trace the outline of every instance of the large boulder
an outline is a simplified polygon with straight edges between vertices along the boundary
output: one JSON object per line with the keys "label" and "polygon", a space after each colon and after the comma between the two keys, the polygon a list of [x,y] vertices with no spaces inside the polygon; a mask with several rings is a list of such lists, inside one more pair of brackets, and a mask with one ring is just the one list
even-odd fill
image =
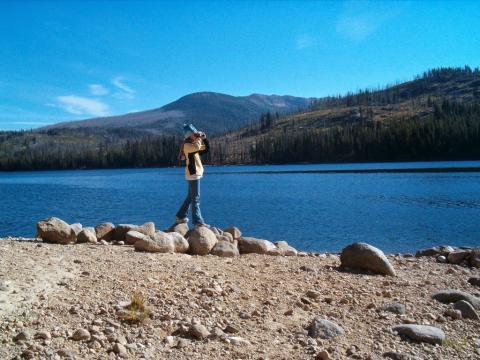
{"label": "large boulder", "polygon": [[456,250],[452,252],[451,252],[447,255],[447,259],[449,263],[455,264],[459,264],[466,259],[470,255],[470,251],[466,250]]}
{"label": "large boulder", "polygon": [[115,228],[113,223],[109,222],[105,223],[98,224],[95,228],[96,236],[98,240],[104,240],[108,241],[112,240],[115,232]]}
{"label": "large boulder", "polygon": [[146,235],[142,238],[137,240],[134,244],[135,250],[140,251],[159,253],[175,253],[175,245],[173,237],[166,233],[158,231],[153,235]]}
{"label": "large boulder", "polygon": [[274,255],[285,256],[297,256],[297,250],[291,246],[285,241],[279,241],[275,243],[276,247],[277,248],[273,251],[268,254]]}
{"label": "large boulder", "polygon": [[458,290],[450,289],[441,290],[436,292],[432,295],[432,298],[440,302],[445,303],[455,303],[461,300],[468,301],[476,310],[480,309],[480,298],[474,296],[465,292]]}
{"label": "large boulder", "polygon": [[409,324],[402,324],[402,325],[393,326],[392,330],[396,332],[401,336],[417,342],[424,342],[432,344],[442,344],[445,339],[445,333],[440,329],[432,326]]}
{"label": "large boulder", "polygon": [[82,229],[82,230],[77,236],[77,242],[80,243],[96,243],[97,239],[94,228],[92,227],[86,227]]}
{"label": "large boulder", "polygon": [[344,331],[342,327],[335,323],[326,319],[317,316],[313,320],[310,325],[308,329],[308,335],[311,337],[325,339],[330,339],[344,334]]}
{"label": "large boulder", "polygon": [[122,224],[117,225],[114,230],[113,239],[119,241],[124,241],[128,244],[134,244],[129,242],[126,238],[126,234],[130,231],[136,231],[143,234],[148,235],[153,235],[155,232],[155,224],[152,222],[147,222],[142,225]]}
{"label": "large boulder", "polygon": [[276,246],[271,242],[267,240],[252,238],[254,237],[240,237],[238,240],[238,245],[240,253],[243,254],[253,253],[260,254],[267,254],[276,250]]}
{"label": "large boulder", "polygon": [[81,223],[75,223],[70,225],[71,227],[74,231],[77,236],[78,236],[78,234],[82,231],[83,227]]}
{"label": "large boulder", "polygon": [[471,252],[469,260],[469,264],[471,267],[480,268],[480,249],[475,249]]}
{"label": "large boulder", "polygon": [[181,223],[179,224],[175,224],[170,227],[166,232],[170,233],[171,232],[175,232],[180,234],[185,237],[187,233],[189,230],[188,224],[186,223]]}
{"label": "large boulder", "polygon": [[137,240],[143,240],[147,235],[144,234],[134,230],[130,230],[125,236],[125,242],[128,244],[135,244]]}
{"label": "large boulder", "polygon": [[221,234],[216,234],[216,237],[218,241],[224,241],[232,243],[235,241],[232,236],[232,235],[228,233],[225,233]]}
{"label": "large boulder", "polygon": [[342,268],[348,268],[366,270],[379,274],[385,275],[396,276],[395,270],[381,250],[366,243],[355,243],[350,245],[349,245],[343,249],[340,258]]}
{"label": "large boulder", "polygon": [[185,253],[187,252],[189,248],[189,244],[187,240],[179,233],[175,232],[168,233],[168,235],[173,238],[174,248],[176,253]]}
{"label": "large boulder", "polygon": [[479,316],[472,305],[468,302],[464,300],[459,300],[454,304],[454,308],[455,310],[459,310],[461,313],[463,318],[476,320],[480,320]]}
{"label": "large boulder", "polygon": [[455,249],[450,246],[446,246],[442,245],[444,246],[437,246],[429,248],[422,249],[417,251],[415,255],[416,257],[433,256],[440,256],[438,255],[444,256],[448,256],[449,253],[454,251]]}
{"label": "large boulder", "polygon": [[239,239],[242,235],[240,229],[234,226],[226,228],[222,231],[225,233],[225,232],[231,234],[234,240],[235,239]]}
{"label": "large boulder", "polygon": [[240,256],[237,244],[229,241],[220,240],[217,243],[213,248],[211,252],[211,254],[222,257],[231,257]]}
{"label": "large boulder", "polygon": [[206,255],[210,253],[210,252],[217,243],[217,239],[214,233],[206,227],[202,226],[189,231],[188,235],[188,240],[191,253],[197,255]]}
{"label": "large boulder", "polygon": [[54,217],[49,218],[38,222],[36,226],[38,235],[43,241],[52,243],[65,244],[76,243],[76,235],[75,231],[69,224],[62,220],[58,218]]}

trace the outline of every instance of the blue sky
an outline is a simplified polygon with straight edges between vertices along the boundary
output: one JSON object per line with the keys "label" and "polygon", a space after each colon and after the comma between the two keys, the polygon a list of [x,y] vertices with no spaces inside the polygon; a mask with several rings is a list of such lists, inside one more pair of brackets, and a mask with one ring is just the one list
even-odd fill
{"label": "blue sky", "polygon": [[357,2],[317,1],[178,1],[172,2],[156,1],[65,1],[51,2],[0,1],[0,129],[32,128],[56,122],[120,114],[159,107],[189,93],[200,91],[212,91],[238,95],[256,93],[319,97],[405,80],[432,67],[469,65],[475,67],[480,65],[480,1]]}

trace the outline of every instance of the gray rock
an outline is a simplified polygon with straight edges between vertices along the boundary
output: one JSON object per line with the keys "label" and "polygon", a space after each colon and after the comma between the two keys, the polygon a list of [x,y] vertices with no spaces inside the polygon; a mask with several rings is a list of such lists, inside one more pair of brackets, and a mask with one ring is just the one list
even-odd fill
{"label": "gray rock", "polygon": [[79,329],[78,329],[73,333],[71,338],[75,341],[86,341],[90,340],[91,336],[88,330],[81,328]]}
{"label": "gray rock", "polygon": [[115,343],[112,348],[112,350],[113,352],[121,357],[125,357],[128,355],[127,350],[124,345],[123,345],[119,343]]}
{"label": "gray rock", "polygon": [[422,360],[422,359],[416,356],[411,355],[403,353],[391,352],[385,352],[382,357],[394,360]]}
{"label": "gray rock", "polygon": [[454,264],[459,264],[464,260],[470,255],[470,251],[466,250],[456,250],[454,251],[449,253],[447,257],[448,262]]}
{"label": "gray rock", "polygon": [[125,242],[128,244],[135,244],[137,240],[143,240],[146,236],[146,235],[135,230],[131,230],[127,232],[125,236]]}
{"label": "gray rock", "polygon": [[158,253],[175,253],[175,247],[174,238],[168,234],[163,232],[158,231],[152,236],[145,235],[142,239],[138,239],[134,244],[135,251],[140,251]]}
{"label": "gray rock", "polygon": [[189,331],[190,335],[197,339],[202,340],[208,337],[210,334],[206,327],[201,324],[197,323],[193,323],[195,324],[192,324]]}
{"label": "gray rock", "polygon": [[117,226],[116,224],[114,231],[113,238],[118,241],[126,241],[126,234],[130,231],[138,231],[138,227],[137,225],[129,224],[118,224]]}
{"label": "gray rock", "polygon": [[191,253],[197,255],[208,255],[215,245],[216,245],[217,241],[216,235],[208,228],[204,226],[193,229],[189,233],[188,241]]}
{"label": "gray rock", "polygon": [[83,228],[81,232],[77,235],[77,242],[80,243],[96,243],[97,239],[95,231],[93,227],[85,227],[87,228]]}
{"label": "gray rock", "polygon": [[[226,233],[222,234],[216,234],[216,237],[218,241],[224,241],[232,243],[235,241],[230,233]],[[237,242],[238,244],[238,241]]]}
{"label": "gray rock", "polygon": [[0,280],[0,291],[9,291],[9,285],[6,281],[2,280]]}
{"label": "gray rock", "polygon": [[210,336],[214,339],[221,339],[226,338],[227,335],[225,333],[221,328],[217,327],[215,327],[212,332]]}
{"label": "gray rock", "polygon": [[436,258],[437,262],[441,263],[445,263],[447,262],[447,258],[445,257],[446,256],[440,255]]}
{"label": "gray rock", "polygon": [[148,222],[141,225],[124,224],[120,224],[115,227],[115,231],[113,237],[116,241],[125,241],[129,243],[125,235],[130,231],[135,231],[141,233],[145,235],[153,236],[155,233],[155,224],[152,222]]}
{"label": "gray rock", "polygon": [[13,340],[16,341],[26,341],[31,339],[31,336],[29,332],[25,331],[22,331],[20,332],[14,336]]}
{"label": "gray rock", "polygon": [[437,247],[433,247],[424,249],[417,251],[415,255],[416,257],[431,256],[435,256],[442,255],[446,257],[447,257],[449,253],[455,250],[453,247],[449,246],[435,246]]}
{"label": "gray rock", "polygon": [[54,217],[49,218],[38,222],[37,225],[37,234],[43,241],[51,243],[64,244],[76,243],[76,235],[74,230],[69,224],[58,218]]}
{"label": "gray rock", "polygon": [[469,264],[471,267],[480,268],[480,249],[473,249],[470,255]]}
{"label": "gray rock", "polygon": [[51,339],[51,334],[47,331],[39,331],[35,333],[34,338],[36,339],[40,339],[47,340]]}
{"label": "gray rock", "polygon": [[461,313],[463,318],[477,320],[479,320],[480,318],[479,316],[472,305],[468,302],[464,300],[458,300],[454,305],[454,309],[459,310]]}
{"label": "gray rock", "polygon": [[297,256],[297,250],[291,246],[285,241],[279,241],[275,243],[276,247],[276,250],[280,256]]}
{"label": "gray rock", "polygon": [[395,270],[382,251],[366,243],[354,243],[344,248],[340,256],[341,264],[341,268],[351,268],[355,269],[368,270],[374,273],[385,275],[396,276]]}
{"label": "gray rock", "polygon": [[61,349],[57,351],[58,356],[62,357],[60,358],[74,359],[74,354],[71,350],[65,349]]}
{"label": "gray rock", "polygon": [[465,292],[458,290],[450,289],[441,290],[436,292],[432,295],[432,298],[440,302],[445,303],[454,303],[459,301],[464,300],[468,302],[476,309],[480,309],[480,299],[472,295]]}
{"label": "gray rock", "polygon": [[270,252],[275,251],[276,248],[274,244],[268,240],[258,239],[251,237],[240,237],[238,240],[238,244],[239,250],[241,254],[253,253],[260,254],[267,254]]}
{"label": "gray rock", "polygon": [[170,227],[166,232],[175,232],[180,234],[185,237],[189,230],[188,224],[186,223],[183,223],[179,224],[175,224]]}
{"label": "gray rock", "polygon": [[168,233],[168,235],[172,237],[174,245],[175,251],[177,253],[185,253],[189,250],[189,245],[188,241],[184,238],[184,236],[179,233],[175,232]]}
{"label": "gray rock", "polygon": [[449,308],[444,313],[444,315],[452,318],[458,320],[458,319],[462,319],[462,314],[460,310],[453,309]]}
{"label": "gray rock", "polygon": [[188,347],[190,345],[190,341],[187,339],[183,338],[179,338],[176,346],[178,349],[182,349]]}
{"label": "gray rock", "polygon": [[471,277],[468,279],[468,283],[469,283],[474,286],[479,286],[480,288],[480,277]]}
{"label": "gray rock", "polygon": [[239,256],[239,251],[237,245],[228,241],[218,241],[216,245],[212,248],[211,254],[222,257],[232,257]]}
{"label": "gray rock", "polygon": [[75,223],[70,225],[71,227],[74,231],[77,236],[80,232],[81,232],[83,227],[81,223]]}
{"label": "gray rock", "polygon": [[248,341],[248,340],[238,336],[231,336],[227,338],[229,339],[231,344],[238,346],[247,346],[251,345],[250,341]]}
{"label": "gray rock", "polygon": [[319,317],[315,317],[311,323],[308,329],[308,336],[316,338],[328,339],[343,335],[344,331],[342,327],[335,323],[323,318]]}
{"label": "gray rock", "polygon": [[95,230],[96,236],[98,240],[104,240],[108,241],[112,240],[115,232],[115,228],[113,223],[108,222],[106,223],[102,223],[95,226]]}
{"label": "gray rock", "polygon": [[436,327],[423,325],[407,324],[402,324],[393,327],[392,330],[398,333],[400,336],[405,337],[416,342],[424,342],[432,344],[442,344],[445,339],[445,335],[443,331]]}
{"label": "gray rock", "polygon": [[226,228],[223,230],[224,234],[225,232],[231,234],[234,240],[235,239],[239,239],[242,235],[241,230],[234,226],[231,227]]}
{"label": "gray rock", "polygon": [[384,306],[380,309],[383,311],[389,312],[397,314],[402,315],[406,313],[406,308],[404,304],[400,303],[392,303]]}

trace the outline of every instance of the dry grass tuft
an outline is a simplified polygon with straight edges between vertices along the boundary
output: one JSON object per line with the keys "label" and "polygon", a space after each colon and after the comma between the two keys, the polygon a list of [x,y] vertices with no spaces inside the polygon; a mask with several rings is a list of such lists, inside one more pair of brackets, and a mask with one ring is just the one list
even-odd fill
{"label": "dry grass tuft", "polygon": [[125,322],[134,323],[141,323],[150,317],[151,313],[150,308],[146,305],[146,301],[141,293],[137,292],[132,295],[131,299],[131,303],[117,313],[120,320]]}

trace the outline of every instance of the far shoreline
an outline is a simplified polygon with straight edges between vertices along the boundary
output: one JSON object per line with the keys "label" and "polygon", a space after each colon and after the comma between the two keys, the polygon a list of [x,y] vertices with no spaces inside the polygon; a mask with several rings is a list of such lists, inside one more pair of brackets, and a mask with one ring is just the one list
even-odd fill
{"label": "far shoreline", "polygon": [[[426,163],[430,164],[452,162],[450,163],[475,162],[480,162],[480,159],[463,159],[459,160],[451,159],[445,159],[425,160],[411,160],[373,161],[348,161],[344,162],[340,161],[330,162],[305,162],[283,163],[265,163],[261,164],[251,163],[225,164],[204,164],[206,168],[240,167],[255,166],[259,167],[278,166],[298,166],[319,165],[332,166],[339,165],[343,166],[354,165],[369,165],[413,164]],[[322,170],[306,170],[297,172],[326,173],[396,173],[409,173],[416,172],[420,173],[451,172],[480,172],[480,164],[475,166],[429,167],[398,168],[376,169],[368,169]],[[114,170],[129,170],[172,169],[183,169],[184,165],[166,166],[158,166],[124,167],[100,167],[78,168],[43,169],[15,170],[0,170],[0,174],[5,173],[30,173],[79,171]],[[248,171],[248,173],[257,173],[254,171]],[[268,172],[257,172],[260,173],[270,173]],[[298,171],[291,171],[294,173]]]}

